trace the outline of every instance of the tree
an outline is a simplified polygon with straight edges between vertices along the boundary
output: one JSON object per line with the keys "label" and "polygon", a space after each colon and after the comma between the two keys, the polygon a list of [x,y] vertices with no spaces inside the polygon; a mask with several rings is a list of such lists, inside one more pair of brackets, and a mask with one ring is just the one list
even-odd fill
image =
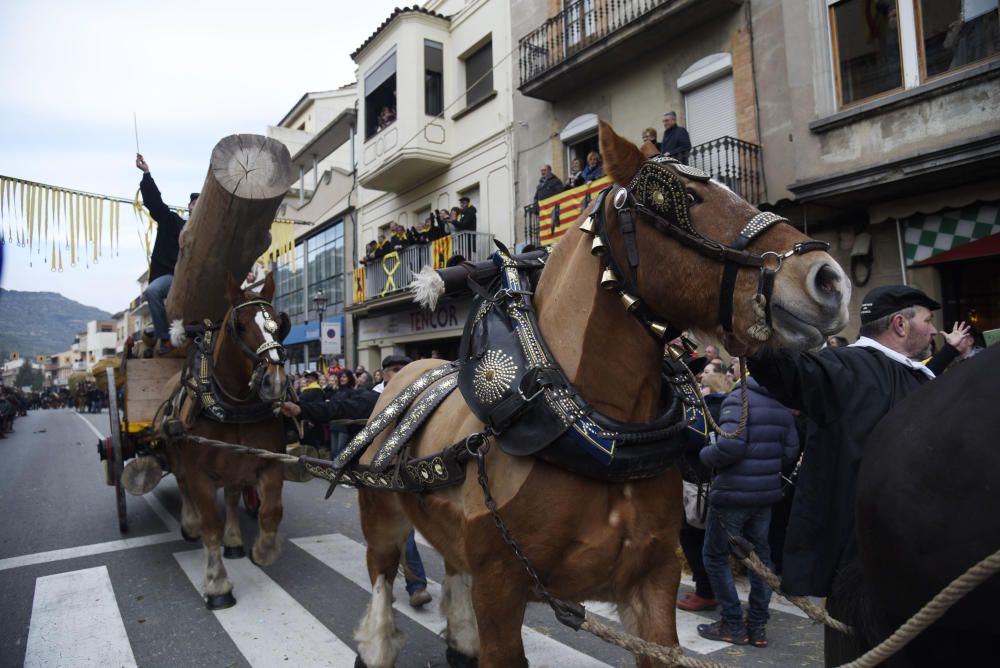
{"label": "tree", "polygon": [[31,387],[33,391],[41,391],[44,380],[44,374],[39,370],[33,368],[29,360],[26,359],[18,370],[15,378],[14,387],[19,388],[27,386]]}

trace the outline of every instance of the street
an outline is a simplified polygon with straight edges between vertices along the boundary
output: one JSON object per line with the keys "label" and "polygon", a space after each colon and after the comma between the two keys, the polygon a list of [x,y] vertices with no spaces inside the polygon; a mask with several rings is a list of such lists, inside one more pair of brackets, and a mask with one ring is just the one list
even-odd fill
{"label": "street", "polygon": [[[0,596],[3,614],[0,650],[1,666],[276,666],[353,666],[355,653],[352,633],[370,599],[355,492],[342,487],[327,501],[325,481],[284,484],[283,554],[274,565],[262,570],[246,559],[225,561],[238,603],[232,609],[208,612],[199,591],[204,559],[202,547],[182,541],[179,531],[180,499],[173,476],[166,476],[154,491],[142,498],[127,496],[129,533],[119,534],[113,488],[106,486],[95,443],[109,431],[108,414],[79,414],[71,410],[33,411],[15,422],[15,431],[0,441],[0,469],[6,478],[0,488],[4,520],[0,540]],[[822,630],[776,596],[768,629],[770,648],[736,647],[699,638],[696,625],[717,619],[717,613],[677,613],[678,633],[686,654],[732,666],[813,666],[822,664]],[[530,605],[522,636],[532,666],[632,666],[631,657],[623,651],[560,625],[546,606]],[[437,610],[444,564],[426,542],[420,546],[434,601],[420,611],[409,607],[401,576],[395,580],[397,623],[406,637],[397,667],[445,666],[445,645],[438,633],[445,625]],[[253,519],[241,511],[245,543],[248,548],[257,532]],[[597,603],[587,608],[617,623],[613,606]],[[689,576],[684,577],[680,595],[692,590]],[[746,579],[740,579],[741,597],[746,602]]]}

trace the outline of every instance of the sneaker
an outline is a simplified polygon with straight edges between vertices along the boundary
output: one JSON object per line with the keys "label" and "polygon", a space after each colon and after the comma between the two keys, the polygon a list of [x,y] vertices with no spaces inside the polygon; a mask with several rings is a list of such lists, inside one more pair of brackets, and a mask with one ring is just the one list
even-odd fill
{"label": "sneaker", "polygon": [[687,611],[695,611],[714,610],[718,605],[717,600],[703,597],[694,592],[688,592],[685,597],[677,602],[677,608]]}
{"label": "sneaker", "polygon": [[721,621],[710,624],[701,624],[697,626],[697,631],[700,636],[707,639],[731,643],[737,645],[744,645],[748,644],[747,628],[741,624],[738,626],[730,626]]}
{"label": "sneaker", "polygon": [[421,589],[410,594],[409,601],[410,606],[414,608],[420,608],[430,602],[432,598],[429,592],[425,589]]}
{"label": "sneaker", "polygon": [[756,626],[747,624],[747,633],[749,644],[755,647],[764,648],[768,646],[768,640],[766,634],[765,626]]}

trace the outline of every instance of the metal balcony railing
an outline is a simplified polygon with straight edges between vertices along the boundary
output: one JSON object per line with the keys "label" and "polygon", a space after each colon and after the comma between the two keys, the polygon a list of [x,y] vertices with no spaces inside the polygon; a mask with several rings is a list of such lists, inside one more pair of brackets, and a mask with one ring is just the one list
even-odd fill
{"label": "metal balcony railing", "polygon": [[[450,235],[450,247],[446,238],[435,243],[427,243],[409,246],[398,252],[398,257],[388,256],[364,263],[365,271],[365,301],[386,297],[407,289],[415,276],[424,266],[443,267],[449,258],[459,254],[466,260],[475,262],[488,259],[493,250],[493,234],[473,232],[457,232]],[[436,253],[440,256],[435,258]]]}
{"label": "metal balcony railing", "polygon": [[[766,200],[766,191],[763,179],[761,146],[728,136],[724,136],[692,147],[686,156],[677,156],[686,159],[687,164],[700,168],[725,185],[752,204],[757,205]],[[550,225],[552,213],[546,205],[547,199],[537,208],[533,205],[524,206],[525,228],[525,242],[537,245],[547,245],[554,242],[567,228],[565,215],[578,216],[581,206],[569,206],[563,201],[557,225]],[[564,200],[577,191],[584,192],[589,186],[581,186],[576,189],[568,190],[552,199],[558,198]]]}
{"label": "metal balcony railing", "polygon": [[655,8],[673,0],[578,0],[519,40],[520,64],[520,85],[522,86],[547,70],[606,36],[640,18]]}

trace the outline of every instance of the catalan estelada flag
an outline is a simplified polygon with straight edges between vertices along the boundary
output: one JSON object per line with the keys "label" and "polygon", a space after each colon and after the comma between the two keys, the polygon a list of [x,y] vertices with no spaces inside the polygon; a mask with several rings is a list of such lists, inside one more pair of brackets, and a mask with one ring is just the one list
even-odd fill
{"label": "catalan estelada flag", "polygon": [[451,234],[432,241],[432,265],[434,269],[439,269],[447,266],[447,262],[451,257],[453,253],[453,242]]}
{"label": "catalan estelada flag", "polygon": [[358,266],[353,273],[354,282],[353,303],[356,304],[363,304],[365,301],[365,290],[366,286],[365,281],[365,266]]}
{"label": "catalan estelada flag", "polygon": [[539,238],[542,246],[548,246],[554,244],[587,207],[600,191],[612,182],[610,177],[605,176],[592,182],[588,185],[579,186],[539,201]]}

